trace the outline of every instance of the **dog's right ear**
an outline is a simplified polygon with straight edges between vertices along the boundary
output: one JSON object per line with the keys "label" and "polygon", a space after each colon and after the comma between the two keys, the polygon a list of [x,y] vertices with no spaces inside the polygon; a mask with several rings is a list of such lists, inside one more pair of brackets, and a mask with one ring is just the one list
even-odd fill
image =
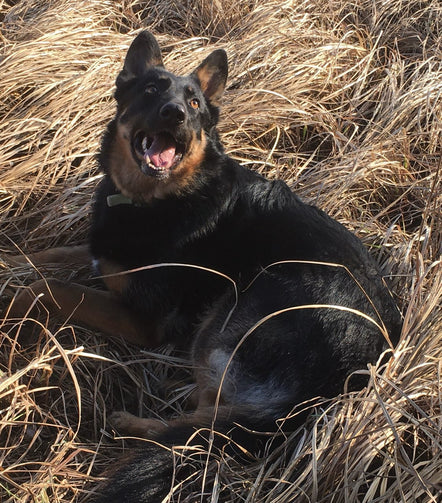
{"label": "dog's right ear", "polygon": [[123,69],[118,76],[116,80],[117,87],[131,79],[143,75],[148,68],[155,66],[163,66],[163,62],[160,49],[156,39],[149,31],[143,31],[132,41],[125,58]]}

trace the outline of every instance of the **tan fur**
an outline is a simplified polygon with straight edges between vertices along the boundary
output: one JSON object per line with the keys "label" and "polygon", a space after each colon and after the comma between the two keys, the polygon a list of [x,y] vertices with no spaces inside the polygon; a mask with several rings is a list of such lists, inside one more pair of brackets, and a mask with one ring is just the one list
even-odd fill
{"label": "tan fur", "polygon": [[194,412],[186,414],[178,418],[167,421],[139,417],[125,411],[117,411],[111,414],[109,418],[110,423],[121,433],[145,439],[150,438],[167,430],[176,426],[197,425],[201,428],[210,428],[215,419],[228,419],[232,413],[232,408],[225,406],[216,407],[212,406],[198,405],[198,407]]}
{"label": "tan fur", "polygon": [[37,267],[44,264],[59,263],[86,265],[91,262],[91,258],[88,245],[79,245],[77,246],[68,246],[48,249],[29,255],[22,254],[22,255],[5,257],[9,265],[14,266],[24,265],[25,264],[30,263]]}
{"label": "tan fur", "polygon": [[204,131],[201,132],[201,138],[198,139],[195,131],[192,132],[192,139],[188,151],[183,158],[179,165],[175,169],[175,175],[176,190],[180,190],[191,184],[197,169],[203,161],[205,153],[205,149],[207,140]]}
{"label": "tan fur", "polygon": [[215,106],[219,106],[221,97],[224,91],[224,83],[217,86],[212,85],[215,80],[213,78],[217,71],[217,68],[210,68],[206,66],[201,66],[196,72],[202,90],[208,100]]}
{"label": "tan fur", "polygon": [[115,262],[101,258],[99,261],[99,267],[101,272],[102,278],[108,290],[122,294],[127,287],[129,281],[128,274],[121,274],[125,269]]}

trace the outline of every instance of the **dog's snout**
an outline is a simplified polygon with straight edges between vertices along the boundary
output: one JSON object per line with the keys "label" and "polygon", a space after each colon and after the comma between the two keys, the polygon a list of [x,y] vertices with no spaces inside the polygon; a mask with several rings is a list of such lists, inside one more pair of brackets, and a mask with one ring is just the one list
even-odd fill
{"label": "dog's snout", "polygon": [[183,106],[179,103],[169,102],[162,106],[160,110],[160,115],[162,118],[170,123],[177,124],[182,124],[185,120],[186,116],[186,112]]}

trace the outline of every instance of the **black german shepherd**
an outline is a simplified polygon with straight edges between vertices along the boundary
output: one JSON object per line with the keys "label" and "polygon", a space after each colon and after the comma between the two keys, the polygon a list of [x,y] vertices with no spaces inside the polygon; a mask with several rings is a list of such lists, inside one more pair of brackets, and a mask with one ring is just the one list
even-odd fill
{"label": "black german shepherd", "polygon": [[[141,32],[132,43],[116,83],[117,113],[105,132],[99,162],[105,176],[96,193],[89,246],[49,250],[30,257],[35,261],[80,262],[92,258],[105,281],[106,292],[53,280],[37,282],[16,298],[12,315],[24,314],[37,294],[44,293],[41,301],[48,310],[88,325],[107,334],[121,336],[134,343],[151,347],[170,342],[190,351],[198,392],[196,412],[166,423],[116,412],[112,422],[125,432],[155,439],[167,446],[184,445],[197,429],[221,431],[214,444],[225,449],[230,439],[250,450],[258,448],[253,431],[276,431],[276,420],[287,416],[296,406],[317,396],[332,397],[342,391],[347,376],[377,359],[383,350],[398,341],[401,318],[377,268],[358,238],[318,209],[302,202],[282,181],[269,181],[240,165],[224,153],[216,128],[219,115],[218,105],[227,80],[227,57],[223,50],[215,50],[188,76],[177,76],[164,69],[159,46],[151,33]],[[153,443],[117,470],[96,501],[107,503],[160,502],[172,489],[173,454]],[[209,433],[193,436],[193,443],[211,442]],[[349,381],[352,388],[363,385],[354,375]]]}

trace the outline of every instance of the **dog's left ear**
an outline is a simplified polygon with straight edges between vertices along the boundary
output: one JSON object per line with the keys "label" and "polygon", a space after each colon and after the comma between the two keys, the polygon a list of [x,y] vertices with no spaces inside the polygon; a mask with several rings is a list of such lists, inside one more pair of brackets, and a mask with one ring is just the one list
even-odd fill
{"label": "dog's left ear", "polygon": [[197,79],[199,83],[204,95],[208,102],[215,106],[219,106],[219,101],[224,91],[228,74],[228,68],[227,55],[225,51],[221,49],[212,52],[196,69],[191,75]]}
{"label": "dog's left ear", "polygon": [[123,68],[117,78],[116,83],[117,87],[130,79],[141,76],[145,73],[148,68],[155,66],[163,66],[163,63],[160,48],[156,39],[149,31],[142,31],[132,42],[126,55]]}

